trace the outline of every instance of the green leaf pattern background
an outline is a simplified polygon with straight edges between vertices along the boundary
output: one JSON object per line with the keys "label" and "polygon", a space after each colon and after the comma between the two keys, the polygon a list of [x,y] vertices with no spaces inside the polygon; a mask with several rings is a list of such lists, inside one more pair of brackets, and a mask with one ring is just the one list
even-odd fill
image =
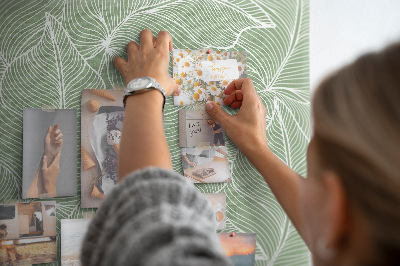
{"label": "green leaf pattern background", "polygon": [[[78,109],[78,122],[80,118],[80,97],[82,89],[110,89],[123,86],[123,79],[113,66],[112,61],[115,56],[126,56],[125,45],[132,40],[139,42],[138,33],[144,28],[148,28],[155,33],[164,29],[172,34],[175,48],[189,49],[242,50],[247,51],[248,76],[252,79],[268,111],[266,119],[270,148],[287,164],[301,175],[306,176],[305,154],[310,132],[309,96],[309,5],[308,0],[150,0],[146,1],[68,0],[16,1],[0,1],[0,202],[11,199],[29,202],[21,199],[22,155],[22,108],[40,108],[44,106]],[[231,141],[227,143],[233,183],[196,185],[203,193],[217,193],[222,192],[227,194],[227,228],[223,232],[257,232],[256,265],[309,265],[309,252],[263,179]],[[175,172],[182,172],[180,151],[178,143],[178,109],[191,107],[174,106],[170,97],[165,108],[165,130]],[[58,253],[60,250],[60,219],[74,219],[81,218],[95,209],[81,209],[79,197],[57,198]],[[80,146],[80,121],[78,127],[78,151]],[[78,195],[80,192],[80,176],[78,176]],[[80,170],[80,156],[77,160],[77,166]],[[231,115],[236,112],[225,107]]]}

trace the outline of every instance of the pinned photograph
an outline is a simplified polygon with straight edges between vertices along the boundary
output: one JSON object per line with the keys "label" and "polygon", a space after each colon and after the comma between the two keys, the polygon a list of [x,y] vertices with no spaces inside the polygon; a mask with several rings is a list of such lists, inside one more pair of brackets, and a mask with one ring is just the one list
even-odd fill
{"label": "pinned photograph", "polygon": [[182,147],[214,146],[225,146],[225,132],[220,123],[210,116],[206,111],[202,110],[194,110],[180,109],[179,112],[179,146]]}
{"label": "pinned photograph", "polygon": [[87,208],[99,207],[102,201],[118,182],[118,160],[121,136],[122,125],[124,116],[124,109],[122,101],[123,95],[123,90],[105,90],[87,89],[82,91],[81,128],[81,185],[82,191],[81,195],[82,207]]}
{"label": "pinned photograph", "polygon": [[222,146],[220,147],[205,147],[185,148],[181,148],[182,164],[184,175],[185,176],[195,183],[208,183],[231,182],[231,179],[229,165],[227,148]]}
{"label": "pinned photograph", "polygon": [[256,235],[255,233],[221,233],[219,234],[221,245],[225,255],[231,260],[234,266],[244,266],[242,265],[250,266],[255,264]]}
{"label": "pinned photograph", "polygon": [[91,221],[90,219],[62,219],[61,222],[61,264],[67,266],[77,266],[81,265],[80,256],[80,252],[82,243],[87,230],[89,225]]}
{"label": "pinned photograph", "polygon": [[10,205],[2,205],[0,208],[0,215],[3,218],[0,222],[0,239],[2,251],[0,255],[0,264],[23,265],[57,262],[56,229],[56,209],[55,202],[47,201],[49,202],[18,203],[14,208],[14,216]]}
{"label": "pinned photograph", "polygon": [[52,197],[77,196],[77,153],[76,149],[77,143],[77,110],[67,109],[53,109],[45,110],[39,109],[25,108],[23,112],[23,175],[22,194],[23,198],[45,198]]}
{"label": "pinned photograph", "polygon": [[226,194],[224,193],[209,193],[211,194],[206,194],[204,195],[208,198],[212,205],[215,211],[216,217],[217,226],[217,230],[222,230],[226,228]]}
{"label": "pinned photograph", "polygon": [[247,65],[246,61],[247,55],[245,51],[214,51],[210,49],[194,50],[174,49],[172,62],[173,70],[173,76],[177,84],[181,86],[182,91],[178,96],[174,96],[174,105],[204,106],[208,100],[224,106],[223,100],[225,97],[224,92],[228,84],[233,80],[247,77]]}

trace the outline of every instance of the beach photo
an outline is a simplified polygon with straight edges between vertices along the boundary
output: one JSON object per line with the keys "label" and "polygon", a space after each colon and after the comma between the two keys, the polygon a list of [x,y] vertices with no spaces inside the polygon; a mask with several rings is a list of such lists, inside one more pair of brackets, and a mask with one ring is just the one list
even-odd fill
{"label": "beach photo", "polygon": [[80,258],[80,254],[81,244],[83,240],[86,233],[88,227],[91,221],[90,219],[61,219],[61,261],[62,265],[69,266],[81,266]]}
{"label": "beach photo", "polygon": [[210,146],[225,146],[225,132],[220,123],[213,118],[204,110],[196,110],[180,109],[179,112],[179,143],[180,147],[187,147]]}
{"label": "beach photo", "polygon": [[220,233],[219,236],[223,251],[226,256],[230,258],[234,266],[251,266],[255,264],[256,233]]}
{"label": "beach photo", "polygon": [[77,110],[69,109],[59,109],[47,110],[28,108],[23,109],[23,177],[22,192],[23,198],[41,198],[71,196],[77,196],[77,153],[76,149],[77,143]]}
{"label": "beach photo", "polygon": [[230,173],[228,157],[227,148],[223,146],[219,147],[205,147],[185,148],[181,148],[182,165],[184,176],[188,177],[192,181],[195,183],[208,183],[231,182],[231,177]]}

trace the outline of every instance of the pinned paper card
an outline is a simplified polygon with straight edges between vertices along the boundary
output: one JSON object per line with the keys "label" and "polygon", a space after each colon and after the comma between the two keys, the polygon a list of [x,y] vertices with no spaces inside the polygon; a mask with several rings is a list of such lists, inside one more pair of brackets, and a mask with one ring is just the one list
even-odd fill
{"label": "pinned paper card", "polygon": [[229,165],[228,154],[227,148],[223,146],[217,147],[211,147],[181,148],[183,174],[191,181],[195,183],[209,183],[232,182]]}
{"label": "pinned paper card", "polygon": [[225,132],[220,123],[211,117],[206,111],[202,110],[196,110],[180,109],[179,112],[179,146],[182,147],[214,146],[225,146]]}
{"label": "pinned paper card", "polygon": [[91,221],[90,219],[61,219],[61,264],[68,266],[81,266],[80,256],[80,252],[83,241],[88,228]]}
{"label": "pinned paper card", "polygon": [[4,252],[0,252],[0,265],[28,265],[44,263],[52,263],[57,262],[56,224],[56,203],[53,201],[43,201],[41,202],[19,203],[11,205],[0,205],[0,226],[1,224],[0,233]]}
{"label": "pinned paper card", "polygon": [[81,158],[82,162],[81,173],[81,206],[84,208],[95,208],[99,207],[102,201],[111,190],[116,186],[118,179],[118,160],[120,143],[120,139],[124,114],[124,108],[122,102],[123,94],[123,90],[106,90],[82,89],[81,122]]}
{"label": "pinned paper card", "polygon": [[174,105],[189,105],[203,107],[207,101],[212,101],[223,106],[224,91],[229,83],[235,79],[247,77],[246,52],[242,51],[207,51],[206,49],[200,50],[191,50],[175,49],[173,52],[173,76],[177,83],[182,88],[182,92],[178,96],[174,96]]}
{"label": "pinned paper card", "polygon": [[217,224],[217,230],[222,230],[226,228],[226,194],[224,193],[209,193],[211,194],[206,194],[204,195],[208,198],[212,205],[215,211],[215,216]]}
{"label": "pinned paper card", "polygon": [[219,236],[222,248],[224,253],[231,261],[234,266],[241,266],[243,265],[250,266],[255,264],[256,234],[254,233],[220,233]]}

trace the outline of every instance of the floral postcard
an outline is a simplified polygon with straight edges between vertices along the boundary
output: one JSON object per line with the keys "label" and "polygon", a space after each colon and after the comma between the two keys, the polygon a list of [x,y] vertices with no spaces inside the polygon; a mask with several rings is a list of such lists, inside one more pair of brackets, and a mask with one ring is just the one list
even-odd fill
{"label": "floral postcard", "polygon": [[233,80],[247,77],[247,65],[246,63],[247,55],[245,51],[214,51],[210,49],[195,50],[173,49],[173,76],[177,83],[182,88],[182,92],[178,96],[174,96],[174,105],[204,106],[207,101],[212,101],[223,106],[224,91],[228,84]]}

